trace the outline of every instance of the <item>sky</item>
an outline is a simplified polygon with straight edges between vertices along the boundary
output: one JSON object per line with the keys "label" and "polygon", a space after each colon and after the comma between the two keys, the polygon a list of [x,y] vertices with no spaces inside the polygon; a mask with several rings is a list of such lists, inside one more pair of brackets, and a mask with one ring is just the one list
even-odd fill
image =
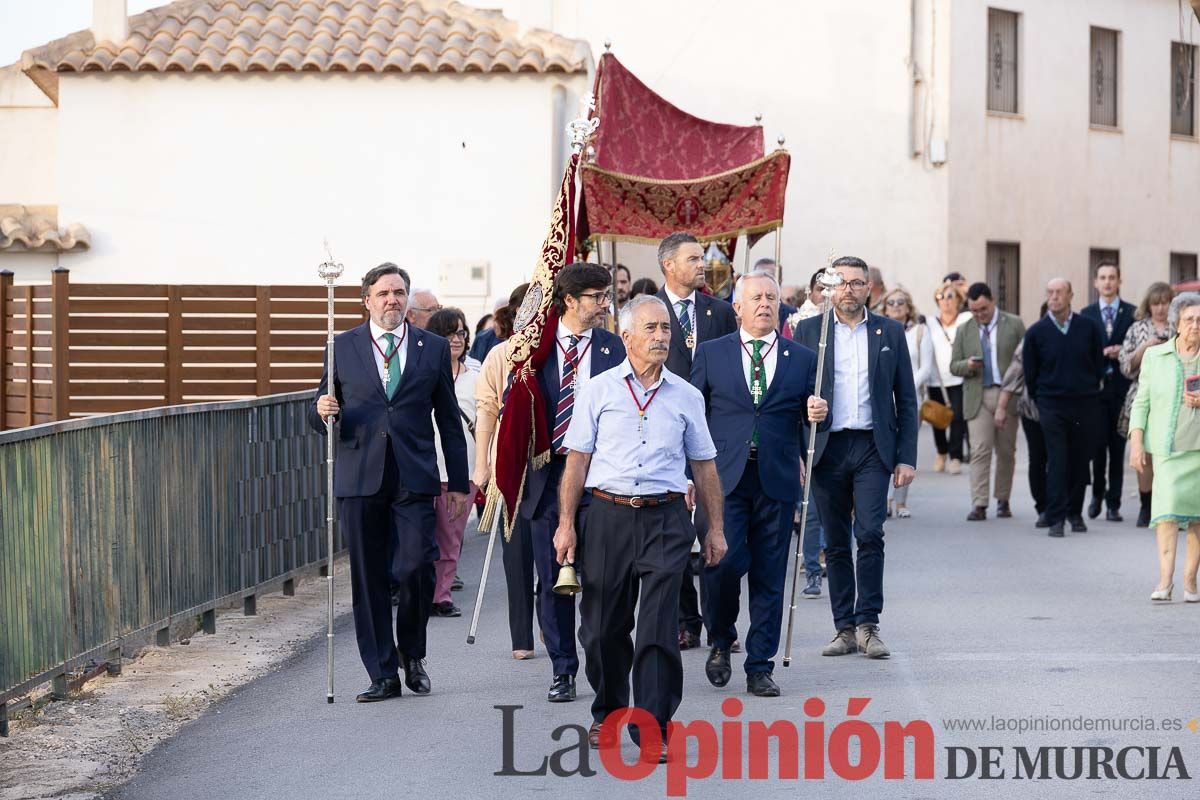
{"label": "sky", "polygon": [[[92,0],[0,0],[0,66],[6,66],[19,60],[21,52],[90,26],[92,11]],[[127,0],[129,15],[166,4],[171,0]]]}

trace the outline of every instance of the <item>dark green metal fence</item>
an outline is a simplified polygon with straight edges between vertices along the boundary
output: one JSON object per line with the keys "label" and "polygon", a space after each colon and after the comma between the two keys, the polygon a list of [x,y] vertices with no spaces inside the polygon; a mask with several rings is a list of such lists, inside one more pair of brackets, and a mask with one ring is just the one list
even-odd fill
{"label": "dark green metal fence", "polygon": [[161,408],[55,423],[0,433],[0,723],[7,700],[92,659],[105,660],[127,639],[156,633],[163,644],[172,621],[200,615],[243,597],[252,611],[254,595],[325,559],[324,452],[322,437],[311,430],[305,418],[311,391],[246,400]]}

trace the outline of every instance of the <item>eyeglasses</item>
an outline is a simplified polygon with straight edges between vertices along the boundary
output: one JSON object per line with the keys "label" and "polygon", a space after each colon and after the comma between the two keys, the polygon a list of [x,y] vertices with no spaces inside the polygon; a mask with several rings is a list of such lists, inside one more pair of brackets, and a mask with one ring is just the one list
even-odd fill
{"label": "eyeglasses", "polygon": [[950,300],[952,299],[957,300],[957,296],[952,293],[948,293],[942,294],[940,293],[935,295],[935,301]]}
{"label": "eyeglasses", "polygon": [[442,310],[443,306],[439,304],[431,307],[411,306],[409,308],[414,311],[420,312],[424,312],[435,313],[438,311]]}
{"label": "eyeglasses", "polygon": [[886,301],[886,305],[892,307],[898,307],[907,305],[907,300],[900,298],[891,298]]}
{"label": "eyeglasses", "polygon": [[447,339],[460,339],[464,341],[467,340],[468,332],[460,329],[460,330],[453,331],[447,334]]}
{"label": "eyeglasses", "polygon": [[857,291],[861,290],[868,285],[867,281],[859,279],[855,279],[851,280],[848,280],[839,285],[838,289],[851,289]]}
{"label": "eyeglasses", "polygon": [[598,304],[605,305],[611,303],[613,296],[611,289],[610,291],[581,293],[579,296],[581,298],[586,297],[591,299]]}

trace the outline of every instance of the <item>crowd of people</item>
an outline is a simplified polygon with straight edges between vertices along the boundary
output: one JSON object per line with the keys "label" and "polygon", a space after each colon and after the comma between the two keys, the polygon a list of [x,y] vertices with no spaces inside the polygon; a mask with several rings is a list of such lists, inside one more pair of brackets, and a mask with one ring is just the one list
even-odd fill
{"label": "crowd of people", "polygon": [[[728,303],[706,290],[702,244],[688,233],[666,237],[657,248],[662,284],[589,262],[566,265],[553,283],[555,349],[537,373],[536,392],[546,411],[548,457],[528,459],[519,511],[501,533],[512,657],[533,658],[535,618],[550,662],[548,702],[574,701],[581,643],[594,696],[589,741],[596,746],[604,718],[629,704],[647,710],[665,730],[683,692],[681,651],[706,645],[705,677],[718,688],[731,681],[734,653],[742,652],[748,693],[770,698],[782,692],[772,676],[780,638],[786,568],[794,532],[803,529],[804,598],[829,597],[834,634],[822,655],[890,656],[881,636],[885,520],[921,514],[909,501],[921,426],[931,427],[935,472],[969,473],[969,523],[1010,516],[1018,428],[1024,429],[1036,526],[1054,537],[1087,530],[1086,515],[1120,523],[1125,457],[1138,474],[1139,527],[1155,527],[1161,568],[1153,601],[1172,599],[1177,536],[1186,527],[1185,601],[1200,602],[1200,296],[1155,283],[1137,307],[1122,300],[1120,266],[1103,262],[1093,274],[1098,300],[1075,312],[1072,284],[1051,279],[1040,316],[1030,326],[998,306],[991,287],[951,272],[934,293],[931,313],[922,316],[912,295],[857,258],[844,257],[813,273],[806,287],[779,286],[776,263],[765,259],[736,280]],[[424,629],[429,616],[459,617],[457,565],[471,506],[494,478],[497,435],[511,381],[509,347],[529,283],[519,286],[472,328],[462,310],[444,307],[393,263],[371,269],[361,284],[369,321],[336,338],[338,374],[323,377],[310,419],[322,432],[329,417],[339,421],[335,490],[351,559],[356,635],[372,685],[357,698],[364,703],[400,695],[400,668],[411,692],[428,693]],[[580,599],[551,591],[564,564],[576,566],[583,589]],[[749,630],[738,634],[742,578],[748,579]],[[815,429],[815,456],[805,464],[809,431]],[[819,380],[816,352],[827,350]]]}

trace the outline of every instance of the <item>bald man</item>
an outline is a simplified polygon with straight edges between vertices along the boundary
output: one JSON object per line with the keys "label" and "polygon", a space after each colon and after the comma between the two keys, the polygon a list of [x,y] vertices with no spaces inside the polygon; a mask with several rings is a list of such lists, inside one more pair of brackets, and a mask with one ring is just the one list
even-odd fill
{"label": "bald man", "polygon": [[1106,368],[1103,327],[1089,317],[1073,313],[1071,307],[1073,293],[1070,281],[1056,277],[1046,284],[1047,315],[1028,328],[1024,338],[1023,355],[1026,385],[1031,399],[1036,403],[1047,448],[1047,501],[1044,519],[1039,519],[1038,527],[1048,527],[1048,536],[1064,537],[1064,523],[1069,521],[1073,532],[1085,532],[1087,528],[1082,517],[1082,506],[1087,483],[1089,462],[1094,446],[1100,389]]}
{"label": "bald man", "polygon": [[431,317],[442,307],[431,290],[418,288],[411,294],[407,315],[407,321],[418,328],[425,329]]}

